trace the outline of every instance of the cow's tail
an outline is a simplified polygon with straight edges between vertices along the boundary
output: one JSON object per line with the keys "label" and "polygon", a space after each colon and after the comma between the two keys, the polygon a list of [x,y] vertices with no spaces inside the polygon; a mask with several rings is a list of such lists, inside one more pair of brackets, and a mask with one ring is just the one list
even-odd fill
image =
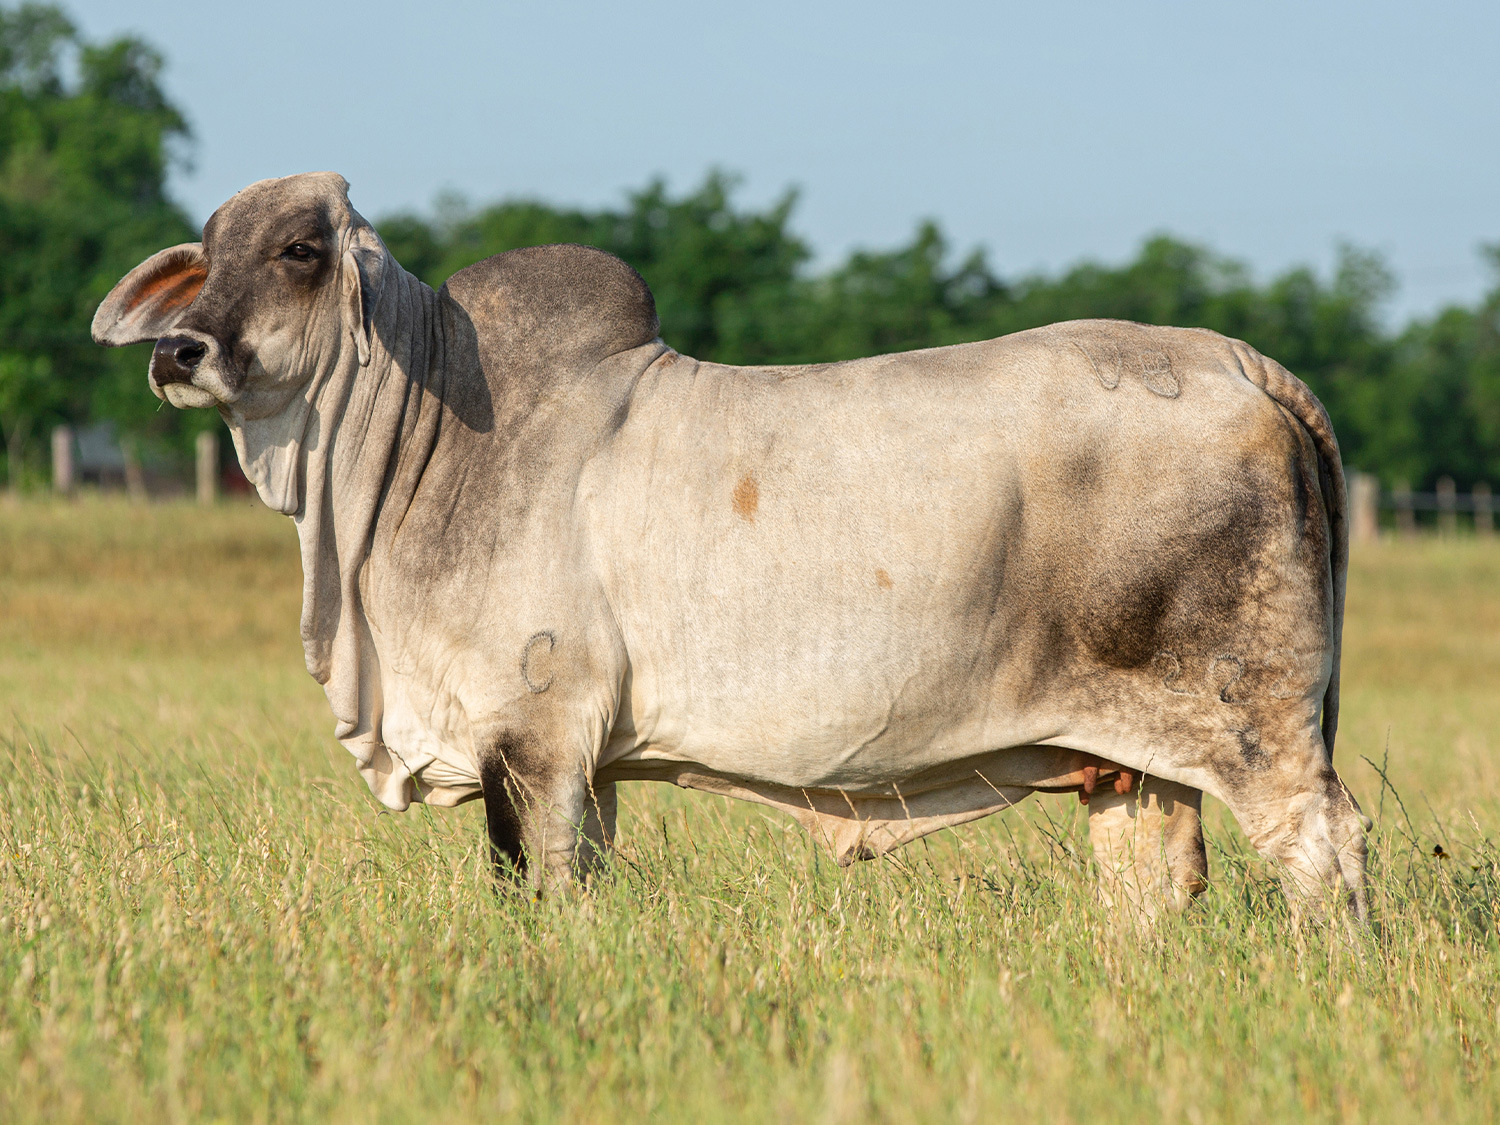
{"label": "cow's tail", "polygon": [[1248,377],[1297,420],[1312,438],[1320,460],[1320,484],[1330,532],[1329,565],[1332,595],[1333,656],[1331,673],[1323,704],[1322,731],[1326,749],[1331,761],[1338,721],[1341,653],[1348,551],[1348,532],[1346,486],[1337,439],[1325,409],[1307,385],[1275,361],[1261,355],[1246,345],[1238,344],[1243,368]]}

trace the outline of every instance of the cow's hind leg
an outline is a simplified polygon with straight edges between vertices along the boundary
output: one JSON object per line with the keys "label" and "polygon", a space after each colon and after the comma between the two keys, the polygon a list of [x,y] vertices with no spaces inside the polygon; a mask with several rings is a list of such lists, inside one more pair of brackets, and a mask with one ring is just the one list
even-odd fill
{"label": "cow's hind leg", "polygon": [[1283,881],[1295,918],[1307,913],[1322,917],[1328,909],[1347,908],[1361,922],[1366,919],[1365,884],[1366,846],[1364,834],[1370,824],[1328,760],[1317,732],[1302,732],[1289,750],[1255,758],[1253,768],[1241,767],[1225,771],[1221,781],[1221,795],[1258,852],[1282,866]]}
{"label": "cow's hind leg", "polygon": [[1111,908],[1127,912],[1140,921],[1151,921],[1164,910],[1181,911],[1205,888],[1207,861],[1201,826],[1201,791],[1147,774],[1125,792],[1108,787],[1088,795],[1089,830],[1104,899]]}

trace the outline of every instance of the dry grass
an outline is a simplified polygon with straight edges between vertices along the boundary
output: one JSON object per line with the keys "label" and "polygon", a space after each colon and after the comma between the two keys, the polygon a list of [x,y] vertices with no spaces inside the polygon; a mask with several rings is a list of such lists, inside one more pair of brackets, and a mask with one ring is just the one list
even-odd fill
{"label": "dry grass", "polygon": [[[302,670],[296,631],[300,586],[291,524],[260,509],[83,504],[0,509],[0,847],[0,1120],[592,1120],[675,1119],[1247,1121],[1500,1118],[1500,850],[1493,847],[1500,692],[1500,545],[1389,544],[1356,556],[1351,580],[1340,767],[1372,814],[1383,806],[1374,873],[1375,935],[1352,946],[1336,935],[1292,934],[1270,875],[1218,809],[1212,818],[1215,883],[1196,909],[1148,938],[1114,927],[1092,899],[1076,807],[1055,798],[843,872],[794,828],[753,808],[646,786],[626,787],[616,873],[587,898],[537,904],[493,890],[481,859],[479,810],[383,815],[334,741],[322,694]],[[1387,745],[1399,803],[1360,756],[1381,760]]]}

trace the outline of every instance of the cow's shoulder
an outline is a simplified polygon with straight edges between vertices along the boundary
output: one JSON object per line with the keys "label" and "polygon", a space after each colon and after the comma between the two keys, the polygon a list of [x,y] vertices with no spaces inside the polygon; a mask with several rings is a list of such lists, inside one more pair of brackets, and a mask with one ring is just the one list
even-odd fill
{"label": "cow's shoulder", "polygon": [[444,294],[468,316],[479,339],[492,350],[550,360],[569,359],[585,364],[651,342],[660,331],[653,294],[640,274],[619,258],[594,248],[567,243],[516,249],[487,258],[454,274],[444,286]]}

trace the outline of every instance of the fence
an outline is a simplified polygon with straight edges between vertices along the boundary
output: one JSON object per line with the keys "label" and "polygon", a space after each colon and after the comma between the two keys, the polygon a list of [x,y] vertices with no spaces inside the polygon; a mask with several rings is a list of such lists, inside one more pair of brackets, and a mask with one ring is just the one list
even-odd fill
{"label": "fence", "polygon": [[[144,500],[147,495],[144,474],[132,447],[117,440],[111,428],[93,426],[80,434],[67,424],[55,428],[51,434],[52,478],[54,492],[61,495],[71,494],[77,487],[83,474],[92,471],[103,482],[105,474],[118,466],[127,491],[132,499]],[[217,500],[219,489],[219,434],[213,431],[205,431],[197,435],[195,449],[195,492],[199,504],[210,505]]]}
{"label": "fence", "polygon": [[[1355,542],[1373,542],[1379,537],[1381,528],[1380,514],[1382,510],[1393,513],[1392,529],[1398,537],[1414,536],[1419,532],[1419,513],[1436,513],[1433,525],[1440,536],[1458,535],[1461,525],[1470,526],[1479,538],[1493,537],[1495,529],[1495,515],[1492,491],[1487,483],[1478,481],[1468,495],[1458,493],[1451,477],[1439,479],[1435,492],[1415,492],[1402,483],[1388,493],[1382,490],[1377,479],[1370,474],[1351,472],[1348,477],[1351,540]],[[1469,518],[1460,520],[1461,514]]]}

